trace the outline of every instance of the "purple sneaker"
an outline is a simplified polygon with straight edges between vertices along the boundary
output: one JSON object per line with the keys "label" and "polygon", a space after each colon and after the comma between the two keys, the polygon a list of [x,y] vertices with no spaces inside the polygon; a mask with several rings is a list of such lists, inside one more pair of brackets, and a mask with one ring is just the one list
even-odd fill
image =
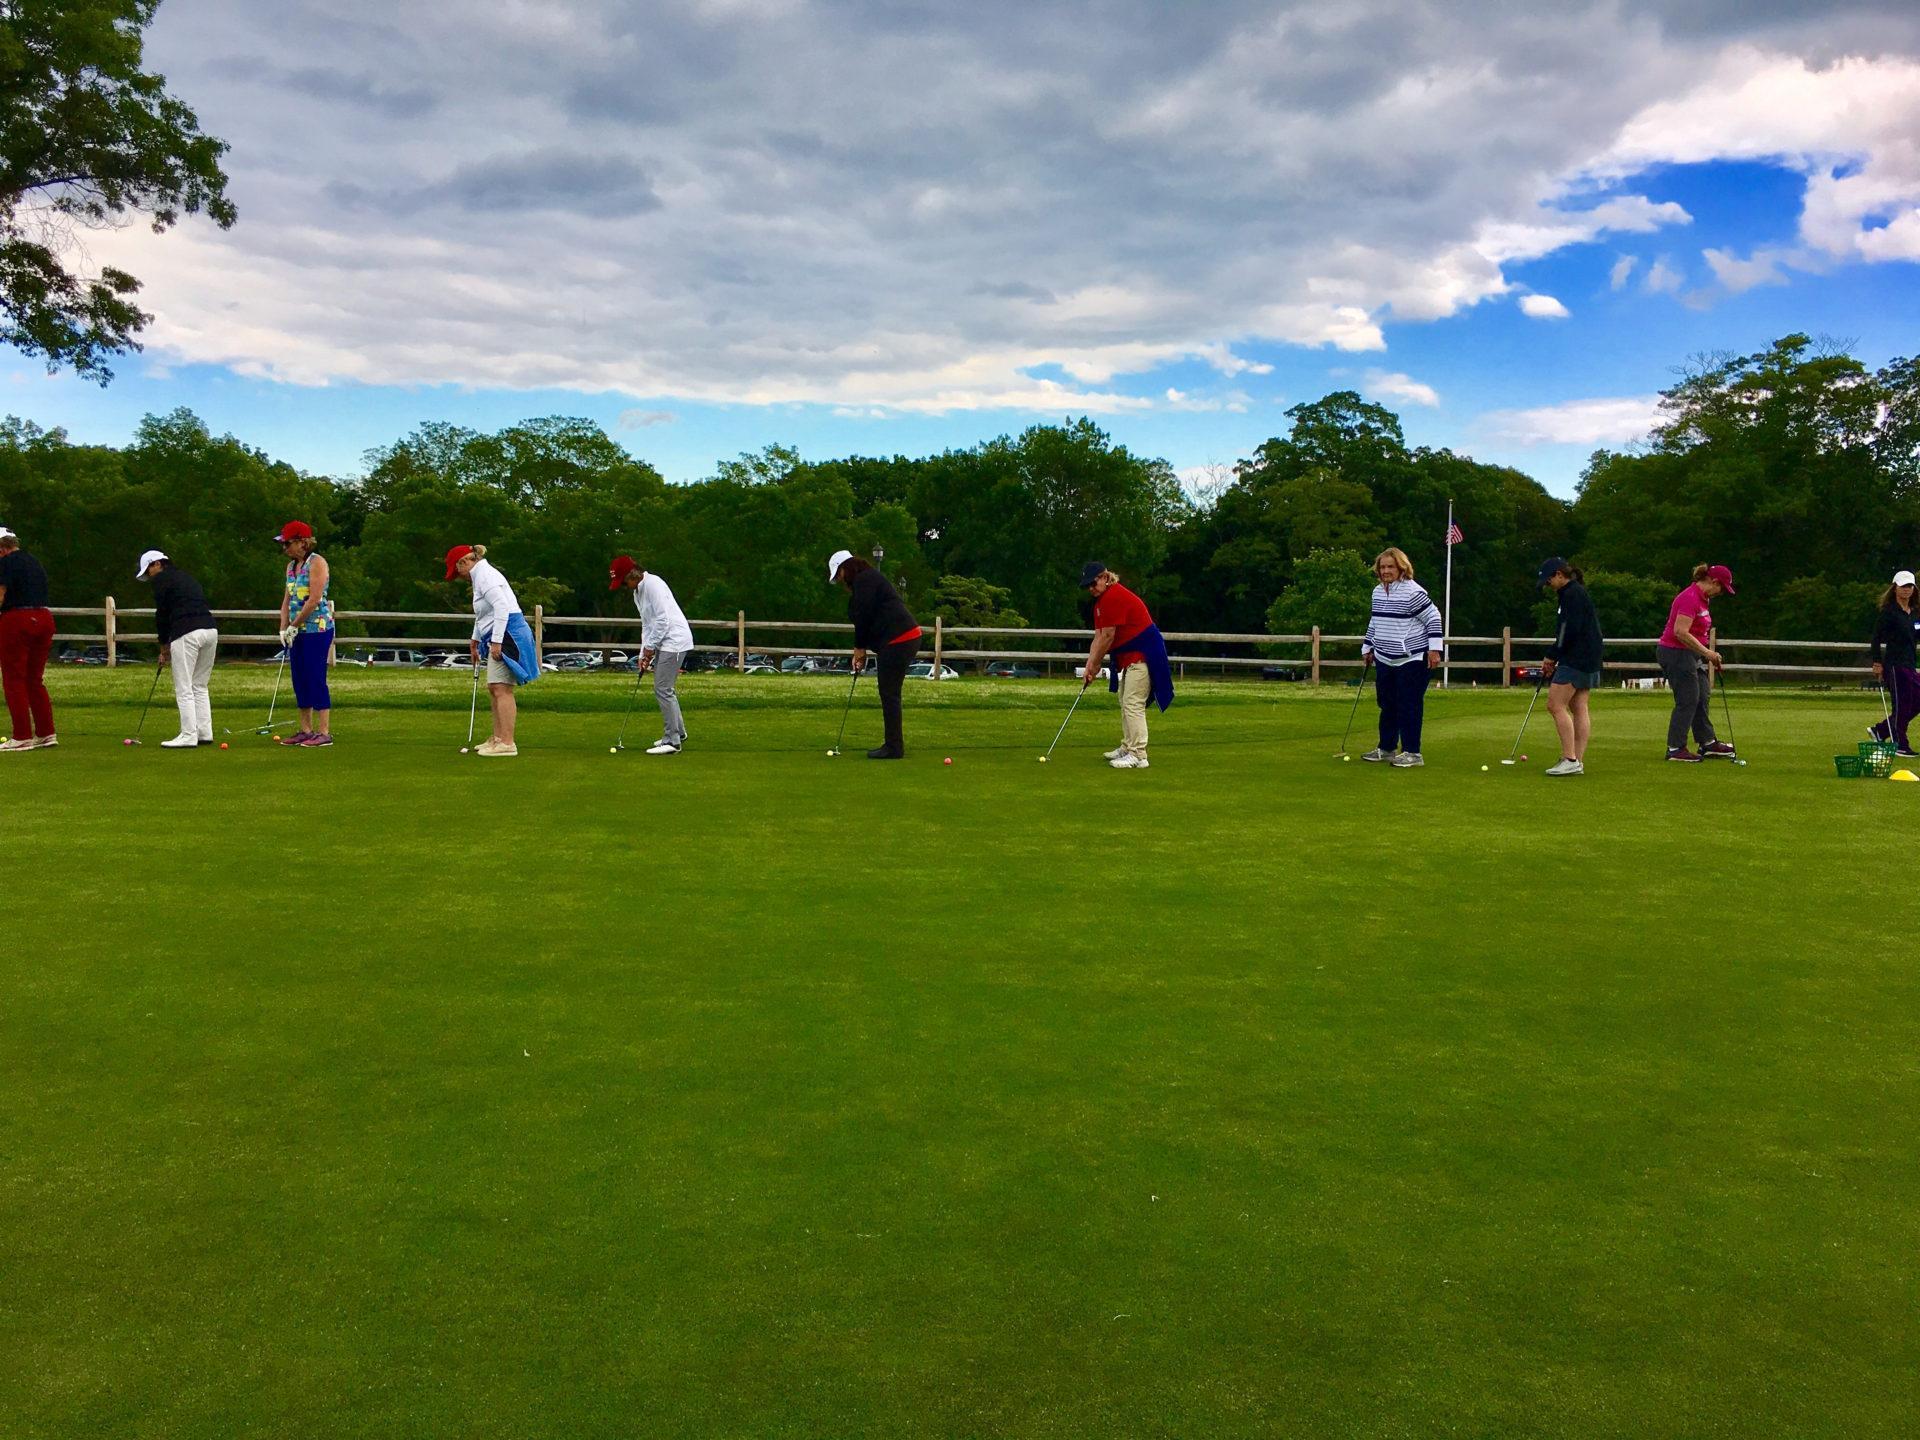
{"label": "purple sneaker", "polygon": [[310,737],[312,732],[297,731],[283,737],[274,737],[275,743],[286,746],[300,745],[305,743]]}
{"label": "purple sneaker", "polygon": [[1736,757],[1735,747],[1731,743],[1717,741],[1703,747],[1700,753],[1704,759],[1732,759]]}
{"label": "purple sneaker", "polygon": [[1683,747],[1678,749],[1672,749],[1667,752],[1666,759],[1671,762],[1690,763],[1702,763],[1702,756]]}
{"label": "purple sneaker", "polygon": [[334,743],[330,734],[312,732],[305,735],[295,742],[304,748],[317,748],[330,746]]}

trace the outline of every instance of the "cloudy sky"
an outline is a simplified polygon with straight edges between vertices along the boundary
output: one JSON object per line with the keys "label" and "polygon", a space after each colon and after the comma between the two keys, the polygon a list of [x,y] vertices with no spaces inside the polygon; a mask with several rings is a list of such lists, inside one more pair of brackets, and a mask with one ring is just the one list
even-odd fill
{"label": "cloudy sky", "polygon": [[5,408],[88,440],[123,441],[144,412],[182,406],[308,470],[355,473],[363,451],[432,418],[490,429],[533,414],[586,414],[674,479],[707,475],[717,459],[780,440],[808,454],[924,453],[1071,415],[1092,414],[1121,441],[1194,472],[1231,463],[1286,426],[1285,406],[1353,387],[1399,409],[1412,439],[1519,465],[1567,494],[1588,451],[1644,434],[1654,394],[1691,354],[1754,349],[1795,328],[1846,340],[1873,363],[1920,349],[1920,9],[1909,0],[1342,0],[651,0],[472,0],[436,6],[361,0],[166,0],[151,36],[150,59],[224,140],[240,225],[92,236],[93,256],[133,268],[156,315],[148,348],[104,391],[12,359]]}

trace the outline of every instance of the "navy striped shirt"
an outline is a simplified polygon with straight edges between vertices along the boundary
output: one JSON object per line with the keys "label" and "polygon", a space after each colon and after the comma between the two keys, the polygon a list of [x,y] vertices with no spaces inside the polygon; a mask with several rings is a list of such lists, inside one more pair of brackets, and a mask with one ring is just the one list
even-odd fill
{"label": "navy striped shirt", "polygon": [[1383,584],[1376,585],[1372,597],[1371,616],[1362,653],[1373,653],[1381,661],[1389,664],[1402,662],[1444,648],[1444,625],[1440,612],[1422,586],[1411,580],[1402,580],[1389,587]]}

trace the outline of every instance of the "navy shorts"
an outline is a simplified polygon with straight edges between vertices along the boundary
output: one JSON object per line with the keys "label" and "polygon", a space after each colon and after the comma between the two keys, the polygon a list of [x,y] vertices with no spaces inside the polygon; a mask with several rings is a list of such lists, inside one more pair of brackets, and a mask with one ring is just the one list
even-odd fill
{"label": "navy shorts", "polygon": [[1590,690],[1597,687],[1600,681],[1600,670],[1584,671],[1562,663],[1556,666],[1549,683],[1553,685],[1568,685],[1578,690]]}

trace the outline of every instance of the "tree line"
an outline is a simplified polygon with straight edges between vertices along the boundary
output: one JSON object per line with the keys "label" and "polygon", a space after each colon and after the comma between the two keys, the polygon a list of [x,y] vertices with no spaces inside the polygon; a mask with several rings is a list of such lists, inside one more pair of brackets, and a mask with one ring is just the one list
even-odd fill
{"label": "tree line", "polygon": [[1449,499],[1466,538],[1455,559],[1454,633],[1526,632],[1550,616],[1533,581],[1540,559],[1558,553],[1582,564],[1610,635],[1657,634],[1671,596],[1697,561],[1730,564],[1742,587],[1726,618],[1730,633],[1763,638],[1847,638],[1865,633],[1889,573],[1920,558],[1920,366],[1903,359],[1874,372],[1839,350],[1794,334],[1758,353],[1697,361],[1665,395],[1664,419],[1641,446],[1595,452],[1571,502],[1555,497],[1523,472],[1408,444],[1393,412],[1344,390],[1288,410],[1289,429],[1246,456],[1215,494],[1189,495],[1165,461],[1134,454],[1084,418],[933,455],[806,460],[780,445],[727,462],[698,483],[672,484],[589,421],[551,416],[488,433],[432,422],[367,455],[362,477],[309,476],[182,410],[147,418],[124,449],[79,444],[16,416],[0,422],[0,517],[49,565],[60,604],[145,603],[131,560],[157,545],[199,575],[220,608],[277,604],[282,562],[268,538],[290,517],[312,522],[332,563],[343,609],[459,610],[468,599],[437,559],[451,543],[487,542],[527,604],[570,615],[623,613],[603,581],[608,556],[625,550],[670,580],[691,615],[834,620],[843,609],[821,568],[831,550],[885,548],[885,565],[923,621],[1059,628],[1083,623],[1076,574],[1085,558],[1103,559],[1144,594],[1166,630],[1353,633],[1365,625],[1371,556],[1390,542],[1406,550],[1437,594]]}

